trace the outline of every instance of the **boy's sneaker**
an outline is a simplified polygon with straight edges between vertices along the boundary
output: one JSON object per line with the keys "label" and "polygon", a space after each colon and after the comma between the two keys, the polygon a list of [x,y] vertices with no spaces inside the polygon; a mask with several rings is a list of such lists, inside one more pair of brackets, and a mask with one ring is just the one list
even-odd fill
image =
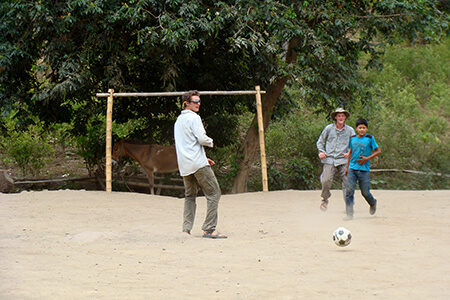
{"label": "boy's sneaker", "polygon": [[352,215],[348,215],[342,219],[345,221],[348,221],[353,219],[353,216]]}
{"label": "boy's sneaker", "polygon": [[374,215],[376,212],[376,203],[375,205],[371,205],[370,208],[370,212],[369,210],[370,214],[370,215]]}

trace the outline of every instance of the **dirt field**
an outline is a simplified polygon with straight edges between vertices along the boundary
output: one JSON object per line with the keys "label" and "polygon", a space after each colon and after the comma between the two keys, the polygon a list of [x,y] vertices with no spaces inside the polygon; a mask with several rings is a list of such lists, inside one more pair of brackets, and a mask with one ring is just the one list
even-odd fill
{"label": "dirt field", "polygon": [[[219,230],[227,234],[229,239],[215,240],[201,238],[201,226],[205,213],[205,198],[198,199],[197,217],[192,236],[180,233],[183,205],[183,199],[129,193],[62,190],[0,195],[0,299],[450,299],[450,208],[450,191],[396,191],[374,190],[373,194],[379,202],[377,215],[370,217],[367,205],[360,195],[356,195],[355,220],[343,222],[344,204],[340,191],[334,191],[327,213],[319,210],[320,191],[288,191],[224,195],[220,202]],[[339,226],[347,227],[353,234],[352,242],[348,247],[338,248],[332,241],[332,232]]]}

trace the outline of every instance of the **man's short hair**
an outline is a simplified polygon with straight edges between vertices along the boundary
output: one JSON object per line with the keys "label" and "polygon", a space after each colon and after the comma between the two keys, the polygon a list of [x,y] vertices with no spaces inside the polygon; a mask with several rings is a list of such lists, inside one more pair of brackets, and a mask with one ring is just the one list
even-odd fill
{"label": "man's short hair", "polygon": [[358,119],[356,122],[356,126],[354,127],[358,127],[358,125],[365,125],[368,129],[368,124],[367,120],[366,120],[362,118]]}
{"label": "man's short hair", "polygon": [[182,95],[182,100],[183,104],[185,102],[191,102],[191,97],[194,96],[200,96],[199,92],[196,90],[191,90],[187,92]]}

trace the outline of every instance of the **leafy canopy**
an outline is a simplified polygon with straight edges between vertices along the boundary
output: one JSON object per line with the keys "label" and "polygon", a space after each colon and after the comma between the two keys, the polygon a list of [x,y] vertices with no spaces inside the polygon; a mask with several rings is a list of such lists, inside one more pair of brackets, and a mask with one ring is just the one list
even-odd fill
{"label": "leafy canopy", "polygon": [[[265,1],[149,0],[86,0],[34,1],[6,0],[0,4],[0,100],[6,111],[18,108],[24,122],[31,121],[26,117],[31,112],[47,122],[74,122],[78,134],[84,134],[90,117],[104,114],[105,102],[94,97],[96,92],[106,92],[110,88],[122,92],[178,91],[191,89],[206,90],[224,90],[253,89],[256,84],[266,89],[280,77],[288,76],[301,84],[304,99],[326,108],[336,105],[346,105],[358,98],[367,98],[365,85],[359,80],[357,72],[361,52],[369,54],[366,67],[378,67],[383,42],[392,43],[403,36],[410,40],[435,40],[448,31],[448,15],[436,9],[436,1],[429,0],[407,1],[380,0],[346,1],[331,0],[313,1]],[[130,98],[115,103],[115,121],[120,122],[144,117],[147,121],[140,135],[151,138],[157,130],[162,138],[171,139],[172,124],[179,110],[179,98],[156,99]],[[253,97],[205,97],[202,106],[209,132],[221,146],[235,142],[237,121],[234,116],[244,109],[253,109]],[[287,60],[287,50],[295,52],[294,64]],[[288,43],[293,41],[295,47],[288,50]]]}

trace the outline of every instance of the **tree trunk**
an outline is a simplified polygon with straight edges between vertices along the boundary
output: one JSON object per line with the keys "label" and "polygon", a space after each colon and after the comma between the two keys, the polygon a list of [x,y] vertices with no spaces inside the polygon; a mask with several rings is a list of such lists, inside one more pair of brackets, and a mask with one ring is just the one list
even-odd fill
{"label": "tree trunk", "polygon": [[[259,152],[259,134],[258,127],[257,116],[256,114],[251,123],[244,140],[239,150],[238,161],[239,169],[232,186],[231,193],[243,193],[247,191],[247,185],[252,163],[256,160]],[[264,132],[265,132],[269,124],[274,106],[286,83],[289,78],[289,74],[284,76],[279,77],[270,85],[266,91],[266,94],[262,94],[261,99],[262,103],[263,125]],[[285,59],[288,64],[296,63],[297,54],[294,49],[298,42],[297,39],[293,39],[287,44],[287,48],[285,54]]]}

